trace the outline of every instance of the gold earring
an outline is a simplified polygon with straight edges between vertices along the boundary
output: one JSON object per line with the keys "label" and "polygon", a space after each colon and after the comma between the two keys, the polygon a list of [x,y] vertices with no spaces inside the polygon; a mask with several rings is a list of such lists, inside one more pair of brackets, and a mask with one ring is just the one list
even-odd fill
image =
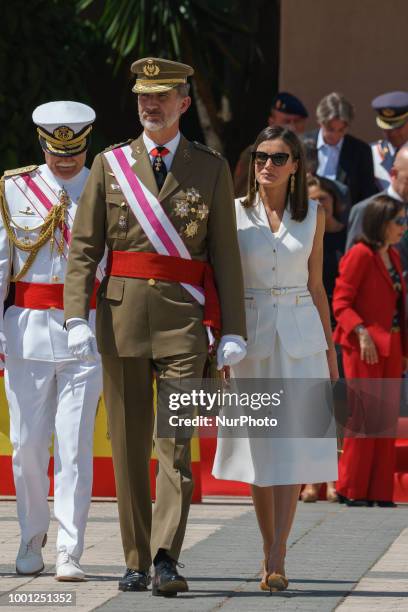
{"label": "gold earring", "polygon": [[295,174],[293,174],[291,175],[290,184],[290,191],[292,195],[295,191]]}

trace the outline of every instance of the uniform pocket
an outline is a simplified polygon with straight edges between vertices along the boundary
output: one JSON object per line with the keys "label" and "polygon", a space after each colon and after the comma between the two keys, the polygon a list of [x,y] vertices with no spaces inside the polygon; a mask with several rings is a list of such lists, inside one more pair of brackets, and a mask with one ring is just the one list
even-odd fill
{"label": "uniform pocket", "polygon": [[106,299],[116,302],[121,302],[123,298],[124,288],[125,283],[124,279],[113,277],[109,277],[106,287],[105,294],[104,294]]}

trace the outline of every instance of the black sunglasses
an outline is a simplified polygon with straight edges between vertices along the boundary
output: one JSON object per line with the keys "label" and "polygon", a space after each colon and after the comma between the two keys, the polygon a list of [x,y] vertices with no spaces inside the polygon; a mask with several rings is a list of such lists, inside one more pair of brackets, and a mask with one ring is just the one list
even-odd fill
{"label": "black sunglasses", "polygon": [[265,152],[257,151],[251,152],[252,158],[256,164],[261,165],[265,165],[269,158],[274,166],[284,166],[287,162],[290,156],[288,153],[278,153],[268,154]]}
{"label": "black sunglasses", "polygon": [[398,216],[392,219],[392,220],[396,225],[401,226],[407,225],[407,217]]}

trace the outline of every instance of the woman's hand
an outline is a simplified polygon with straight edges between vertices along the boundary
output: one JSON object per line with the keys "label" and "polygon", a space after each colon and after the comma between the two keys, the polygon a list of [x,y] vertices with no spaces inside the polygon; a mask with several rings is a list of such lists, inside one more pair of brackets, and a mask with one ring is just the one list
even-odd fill
{"label": "woman's hand", "polygon": [[360,356],[361,360],[369,365],[372,365],[378,363],[378,355],[377,350],[375,344],[366,328],[363,328],[357,332],[360,348]]}
{"label": "woman's hand", "polygon": [[337,359],[337,355],[334,346],[330,348],[329,348],[326,353],[327,355],[328,365],[330,377],[331,381],[337,381],[339,378],[338,364]]}
{"label": "woman's hand", "polygon": [[408,368],[408,357],[403,356],[402,361],[402,368],[403,372],[407,372]]}

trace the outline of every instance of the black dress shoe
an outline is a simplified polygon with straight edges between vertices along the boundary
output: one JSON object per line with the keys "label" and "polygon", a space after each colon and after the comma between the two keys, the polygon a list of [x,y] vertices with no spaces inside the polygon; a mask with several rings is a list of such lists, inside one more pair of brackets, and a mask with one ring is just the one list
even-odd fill
{"label": "black dress shoe", "polygon": [[167,555],[155,564],[155,571],[152,584],[152,595],[156,596],[171,597],[176,597],[178,592],[185,592],[189,591],[186,579],[177,572],[177,563]]}
{"label": "black dress shoe", "polygon": [[147,591],[150,583],[151,579],[150,575],[146,572],[127,568],[124,575],[120,581],[118,586],[119,590],[124,591]]}
{"label": "black dress shoe", "polygon": [[387,508],[396,508],[397,506],[398,505],[391,501],[385,501],[381,500],[376,502],[378,506],[378,507]]}
{"label": "black dress shoe", "polygon": [[364,499],[354,499],[344,498],[344,503],[349,507],[372,507],[374,504],[374,502],[370,500]]}
{"label": "black dress shoe", "polygon": [[338,499],[338,501],[340,504],[344,504],[346,502],[347,498],[336,491]]}

